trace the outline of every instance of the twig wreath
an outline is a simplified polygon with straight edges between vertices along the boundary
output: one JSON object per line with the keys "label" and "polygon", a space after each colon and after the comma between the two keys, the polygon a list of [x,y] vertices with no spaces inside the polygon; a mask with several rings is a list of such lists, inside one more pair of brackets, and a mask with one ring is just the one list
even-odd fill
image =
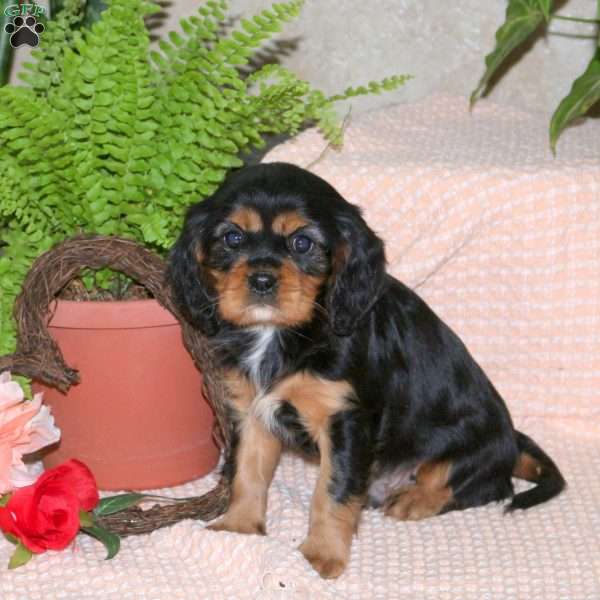
{"label": "twig wreath", "polygon": [[[225,386],[205,338],[185,321],[175,307],[165,277],[166,264],[164,260],[137,242],[114,237],[84,235],[68,239],[40,256],[33,264],[24,282],[22,290],[15,303],[14,314],[17,324],[17,344],[15,353],[0,358],[0,372],[8,370],[57,388],[63,392],[80,380],[77,371],[67,365],[59,348],[48,332],[46,322],[51,303],[64,287],[86,269],[98,270],[108,268],[126,275],[140,284],[166,309],[170,311],[181,324],[184,343],[198,368],[202,370],[204,393],[215,413],[216,421],[215,436],[225,453],[231,448],[224,406]],[[104,528],[121,536],[147,533],[185,519],[212,520],[225,511],[229,500],[229,487],[222,477],[216,487],[203,495],[166,505],[158,505],[146,510],[135,507],[102,517],[99,521]]]}

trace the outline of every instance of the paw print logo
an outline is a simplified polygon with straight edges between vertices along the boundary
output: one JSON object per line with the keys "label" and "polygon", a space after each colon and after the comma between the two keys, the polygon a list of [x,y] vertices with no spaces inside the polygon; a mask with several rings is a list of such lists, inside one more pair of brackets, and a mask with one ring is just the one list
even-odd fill
{"label": "paw print logo", "polygon": [[14,18],[13,23],[9,23],[5,25],[5,32],[11,34],[10,41],[11,46],[14,48],[24,45],[28,45],[35,48],[38,45],[40,40],[39,36],[44,30],[44,24],[38,23],[35,17],[30,15],[25,18],[18,16]]}

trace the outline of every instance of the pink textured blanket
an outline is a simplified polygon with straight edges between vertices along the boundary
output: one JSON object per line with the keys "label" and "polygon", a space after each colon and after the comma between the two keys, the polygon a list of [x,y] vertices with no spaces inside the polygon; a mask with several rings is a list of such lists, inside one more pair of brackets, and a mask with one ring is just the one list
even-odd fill
{"label": "pink textured blanket", "polygon": [[[2,600],[92,599],[113,600],[212,599],[291,599],[570,600],[600,600],[600,123],[571,128],[560,141],[556,159],[548,151],[546,118],[483,102],[470,115],[464,98],[436,97],[413,105],[400,105],[351,119],[342,152],[325,151],[322,137],[310,130],[273,151],[266,160],[286,160],[310,168],[333,183],[347,199],[363,206],[368,221],[386,241],[390,272],[416,289],[464,340],[508,402],[518,428],[533,436],[557,461],[570,484],[566,493],[546,505],[505,517],[500,506],[489,506],[413,523],[396,522],[375,511],[365,511],[346,574],[334,582],[321,581],[296,549],[307,530],[309,505],[317,469],[289,455],[282,461],[269,495],[268,538],[205,531],[203,523],[187,521],[148,536],[125,539],[121,553],[111,562],[103,562],[103,549],[91,539],[81,538],[74,551],[41,555],[16,572],[1,571],[13,547],[0,540],[0,596]],[[214,484],[214,476],[165,492],[177,496],[197,495]]]}

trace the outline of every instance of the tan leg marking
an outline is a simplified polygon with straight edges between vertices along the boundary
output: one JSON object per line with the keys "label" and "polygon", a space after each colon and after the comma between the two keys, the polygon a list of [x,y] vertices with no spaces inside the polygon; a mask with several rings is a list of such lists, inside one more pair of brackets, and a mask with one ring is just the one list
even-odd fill
{"label": "tan leg marking", "polygon": [[227,402],[238,412],[240,417],[245,416],[256,395],[256,388],[243,373],[236,369],[228,369],[224,371],[223,376],[228,392]]}
{"label": "tan leg marking", "polygon": [[326,433],[331,416],[349,407],[349,400],[353,395],[353,387],[347,382],[322,379],[305,371],[302,371],[288,377],[274,387],[273,391],[267,395],[287,401],[295,407],[308,431],[314,440],[318,442],[322,434]]}
{"label": "tan leg marking", "polygon": [[331,496],[328,489],[332,478],[332,462],[329,429],[330,420],[333,415],[350,407],[350,401],[354,394],[352,386],[344,381],[325,380],[307,372],[298,372],[281,381],[262,401],[267,401],[271,398],[287,401],[296,408],[305,427],[318,446],[320,453],[320,472],[311,503],[309,535],[300,547],[302,553],[320,575],[325,578],[336,578],[343,572],[349,559],[352,537],[357,527],[363,500],[354,498],[343,504],[337,503]]}
{"label": "tan leg marking", "polygon": [[232,484],[230,505],[224,517],[209,527],[214,530],[226,530],[240,533],[265,534],[265,519],[268,489],[273,477],[281,452],[281,443],[271,434],[264,427],[248,410],[256,393],[254,385],[249,382],[247,378],[237,371],[230,370],[225,373],[225,380],[230,394],[229,401],[239,420],[239,443],[236,453],[236,469]]}
{"label": "tan leg marking", "polygon": [[241,426],[240,440],[236,455],[236,469],[232,485],[230,506],[224,516],[214,524],[209,527],[214,530],[224,530],[241,533],[258,534],[265,535],[265,520],[268,489],[273,477],[281,452],[281,443],[274,436],[267,432],[261,423],[251,416],[247,416]]}
{"label": "tan leg marking", "polygon": [[342,574],[346,567],[350,556],[350,550],[353,536],[357,529],[362,505],[362,500],[354,498],[343,504],[337,503],[329,494],[328,487],[332,477],[332,466],[329,436],[324,432],[318,440],[321,458],[320,473],[312,500],[311,507],[309,533],[306,539],[299,548],[301,552],[319,574],[324,578],[335,578]]}
{"label": "tan leg marking", "polygon": [[448,479],[452,463],[444,462],[438,463],[425,463],[418,468],[416,479],[416,484],[395,491],[386,502],[384,510],[386,515],[400,520],[419,520],[439,514],[442,510],[453,498],[452,490],[448,484]]}

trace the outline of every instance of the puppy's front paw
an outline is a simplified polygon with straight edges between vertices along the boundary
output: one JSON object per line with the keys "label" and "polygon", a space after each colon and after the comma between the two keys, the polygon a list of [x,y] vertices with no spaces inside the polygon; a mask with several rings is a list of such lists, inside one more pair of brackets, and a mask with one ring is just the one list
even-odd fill
{"label": "puppy's front paw", "polygon": [[254,517],[228,512],[216,522],[208,526],[207,528],[214,531],[226,531],[243,534],[266,535],[266,529],[264,520],[258,519]]}
{"label": "puppy's front paw", "polygon": [[348,563],[349,557],[340,552],[339,548],[335,548],[322,539],[317,540],[309,536],[299,548],[304,556],[311,564],[316,571],[325,579],[331,579],[339,577],[344,571]]}

